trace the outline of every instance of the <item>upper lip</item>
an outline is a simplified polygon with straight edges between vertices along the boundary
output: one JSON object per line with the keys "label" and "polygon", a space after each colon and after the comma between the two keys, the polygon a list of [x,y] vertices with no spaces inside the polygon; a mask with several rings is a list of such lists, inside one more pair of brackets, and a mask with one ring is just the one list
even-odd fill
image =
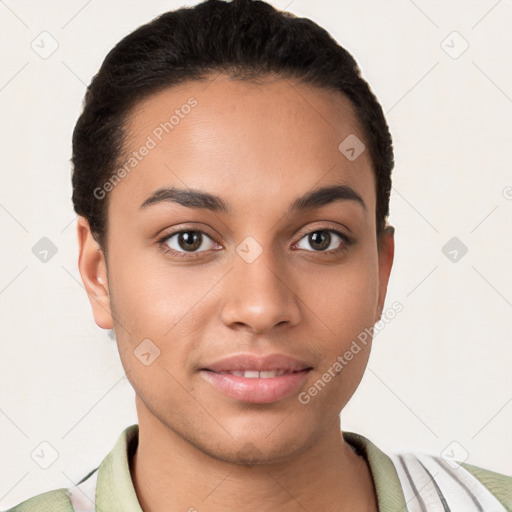
{"label": "upper lip", "polygon": [[283,354],[275,354],[259,355],[247,353],[245,354],[232,355],[216,361],[200,369],[209,370],[216,372],[229,371],[276,371],[283,370],[288,372],[299,371],[313,368],[307,363]]}

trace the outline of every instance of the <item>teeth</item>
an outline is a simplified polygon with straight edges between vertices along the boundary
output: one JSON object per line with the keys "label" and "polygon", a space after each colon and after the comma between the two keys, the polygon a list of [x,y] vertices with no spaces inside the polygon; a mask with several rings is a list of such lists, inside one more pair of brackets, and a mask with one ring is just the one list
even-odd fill
{"label": "teeth", "polygon": [[219,373],[224,374],[229,374],[241,377],[248,378],[271,378],[280,376],[285,374],[287,372],[284,370],[276,370],[274,371],[260,371],[262,372],[254,371],[224,371]]}
{"label": "teeth", "polygon": [[265,371],[259,372],[260,376],[260,378],[269,378],[279,376],[284,374],[286,372],[283,370],[279,370],[281,371]]}

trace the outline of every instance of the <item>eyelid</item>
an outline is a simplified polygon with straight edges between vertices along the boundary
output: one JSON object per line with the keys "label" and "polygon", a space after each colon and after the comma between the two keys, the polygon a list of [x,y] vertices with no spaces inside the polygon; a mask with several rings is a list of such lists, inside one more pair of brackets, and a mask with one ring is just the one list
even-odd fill
{"label": "eyelid", "polygon": [[[311,227],[311,223],[307,225],[308,227],[300,229],[297,242],[299,241],[305,236],[318,231],[329,231],[337,233],[340,237],[347,241],[351,243],[355,241],[353,237],[341,230],[340,226],[338,224],[334,225],[330,224],[329,226],[329,221],[324,221],[319,226],[315,226]],[[351,231],[349,228],[345,228],[345,230],[351,233]],[[318,222],[322,222],[322,221],[317,221],[315,224]]]}
{"label": "eyelid", "polygon": [[160,231],[160,232],[164,234],[156,235],[156,241],[158,242],[167,239],[172,236],[184,232],[191,231],[195,232],[199,232],[205,235],[214,240],[220,236],[216,231],[208,227],[203,228],[203,223],[199,223],[197,224],[192,221],[191,223],[184,222],[171,227]]}

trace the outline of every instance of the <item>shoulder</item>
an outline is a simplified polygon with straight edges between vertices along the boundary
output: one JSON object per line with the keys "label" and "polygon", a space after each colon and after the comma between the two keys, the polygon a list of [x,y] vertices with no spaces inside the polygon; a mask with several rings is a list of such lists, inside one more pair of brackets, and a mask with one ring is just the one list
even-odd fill
{"label": "shoulder", "polygon": [[74,512],[69,496],[69,490],[65,488],[58,489],[49,491],[30,498],[7,510],[4,512]]}
{"label": "shoulder", "polygon": [[358,433],[342,431],[344,439],[349,442],[368,463],[375,486],[379,507],[382,512],[403,511],[409,510],[413,512],[448,511],[461,512],[512,512],[512,477],[448,457],[414,451],[385,453],[368,438]]}
{"label": "shoulder", "polygon": [[406,500],[419,501],[418,505],[429,511],[429,505],[438,504],[446,505],[453,510],[483,510],[491,512],[512,512],[512,477],[477,466],[455,460],[426,453],[410,452],[390,454],[402,486]]}
{"label": "shoulder", "polygon": [[[0,512],[92,512],[96,510],[97,485],[102,484],[99,494],[99,498],[114,500],[126,497],[122,495],[111,495],[113,489],[122,485],[122,490],[130,489],[131,483],[127,449],[129,445],[133,447],[138,438],[138,424],[133,424],[125,429],[119,437],[113,449],[103,460],[101,464],[92,470],[75,485],[68,488],[61,488],[48,491],[30,498],[9,509]],[[136,500],[135,492],[132,487],[132,503]],[[99,476],[103,473],[103,479]]]}
{"label": "shoulder", "polygon": [[465,463],[460,463],[460,465],[482,483],[492,494],[496,496],[501,503],[505,506],[508,512],[512,512],[512,475],[510,476],[499,473],[477,466]]}

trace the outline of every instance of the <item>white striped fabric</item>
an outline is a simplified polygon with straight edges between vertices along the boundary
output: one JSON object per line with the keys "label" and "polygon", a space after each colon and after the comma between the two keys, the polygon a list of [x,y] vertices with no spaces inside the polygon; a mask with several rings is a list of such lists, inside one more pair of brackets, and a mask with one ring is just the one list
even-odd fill
{"label": "white striped fabric", "polygon": [[98,470],[97,470],[80,484],[77,485],[68,489],[68,494],[75,512],[95,512],[95,496],[98,474]]}
{"label": "white striped fabric", "polygon": [[474,476],[461,466],[450,460],[450,462],[440,457],[418,452],[408,452],[406,453],[392,453],[388,454],[396,468],[404,494],[408,512],[506,512],[506,510],[494,496]]}

